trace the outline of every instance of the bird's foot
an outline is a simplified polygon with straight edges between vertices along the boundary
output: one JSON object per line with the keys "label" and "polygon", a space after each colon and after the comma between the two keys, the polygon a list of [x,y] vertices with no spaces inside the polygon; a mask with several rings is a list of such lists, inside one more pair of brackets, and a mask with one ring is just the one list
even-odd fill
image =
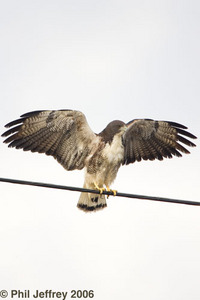
{"label": "bird's foot", "polygon": [[101,188],[97,185],[98,184],[94,182],[94,184],[95,188],[99,191],[100,195],[105,191],[107,190],[105,188]]}
{"label": "bird's foot", "polygon": [[[106,189],[107,191],[112,193],[114,197],[115,196],[117,195],[117,190],[113,190],[108,187],[110,186],[106,186]],[[107,195],[107,197],[108,199],[110,195]]]}

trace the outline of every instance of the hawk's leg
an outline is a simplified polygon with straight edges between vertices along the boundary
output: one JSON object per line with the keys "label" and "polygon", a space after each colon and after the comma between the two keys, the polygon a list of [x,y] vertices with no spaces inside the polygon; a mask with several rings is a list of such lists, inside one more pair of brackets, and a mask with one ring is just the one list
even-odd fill
{"label": "hawk's leg", "polygon": [[[108,192],[112,192],[114,197],[115,195],[116,197],[117,191],[118,190],[113,190],[109,188],[111,187],[107,186],[106,185],[106,189]],[[108,199],[110,195],[107,195],[107,197]]]}

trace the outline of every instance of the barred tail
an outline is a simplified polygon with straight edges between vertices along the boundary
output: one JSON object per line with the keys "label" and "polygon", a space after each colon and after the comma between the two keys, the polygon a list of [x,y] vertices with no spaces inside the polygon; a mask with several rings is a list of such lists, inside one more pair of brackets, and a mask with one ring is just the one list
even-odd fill
{"label": "barred tail", "polygon": [[80,209],[86,212],[95,211],[105,208],[107,205],[105,197],[105,195],[95,194],[88,193],[82,192],[79,199],[77,206]]}

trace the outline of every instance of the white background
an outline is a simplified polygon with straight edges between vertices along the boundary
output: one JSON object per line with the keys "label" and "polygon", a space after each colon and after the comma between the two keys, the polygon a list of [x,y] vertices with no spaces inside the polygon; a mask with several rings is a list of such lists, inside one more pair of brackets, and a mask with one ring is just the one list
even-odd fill
{"label": "white background", "polygon": [[[19,1],[7,0],[0,3],[0,97],[1,101],[0,122],[1,134],[4,125],[29,111],[45,109],[76,109],[84,112],[91,127],[96,132],[100,132],[111,120],[120,119],[127,122],[135,118],[149,118],[176,121],[189,127],[189,131],[198,136],[200,131],[199,113],[200,107],[199,71],[200,67],[200,1],[163,0],[159,1],[95,0],[53,0]],[[95,300],[118,300],[122,299],[153,300],[200,300],[200,208],[196,207],[113,197],[108,198],[108,208],[96,213],[86,214],[75,207],[80,193],[0,183],[1,204],[0,233],[1,238],[0,257],[0,289],[41,290],[50,289],[54,291],[95,290]],[[191,154],[161,162],[141,162],[121,168],[113,187],[122,192],[200,201],[199,181],[200,167],[199,141],[195,140],[198,147],[191,149]],[[66,172],[53,158],[7,148],[1,139],[0,154],[1,177],[5,177],[82,187],[84,171]]]}

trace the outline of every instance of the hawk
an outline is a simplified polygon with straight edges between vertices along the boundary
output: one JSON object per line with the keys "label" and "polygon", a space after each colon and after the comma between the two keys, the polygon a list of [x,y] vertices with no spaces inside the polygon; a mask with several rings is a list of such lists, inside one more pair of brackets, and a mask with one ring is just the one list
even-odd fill
{"label": "hawk", "polygon": [[117,120],[110,122],[103,131],[98,134],[94,133],[89,126],[85,116],[82,112],[74,110],[44,110],[40,111],[35,111],[24,114],[18,119],[9,123],[5,127],[11,128],[1,135],[6,138],[4,142],[9,144],[8,147],[13,147],[27,151],[42,153],[52,156],[67,170],[85,169],[85,175],[84,188],[91,189],[97,189],[100,193],[96,194],[88,193],[81,193],[77,206],[84,211],[95,211],[103,208],[107,206],[105,196],[102,191],[106,189],[111,192],[110,186],[114,180],[121,165],[127,165],[136,161],[147,160],[163,160],[163,158],[182,157],[181,152],[186,154],[190,153],[182,144],[193,147],[196,145],[188,139],[196,139],[194,135],[185,130],[188,128],[178,123],[165,121],[157,121],[150,119],[135,119],[127,123]]}

